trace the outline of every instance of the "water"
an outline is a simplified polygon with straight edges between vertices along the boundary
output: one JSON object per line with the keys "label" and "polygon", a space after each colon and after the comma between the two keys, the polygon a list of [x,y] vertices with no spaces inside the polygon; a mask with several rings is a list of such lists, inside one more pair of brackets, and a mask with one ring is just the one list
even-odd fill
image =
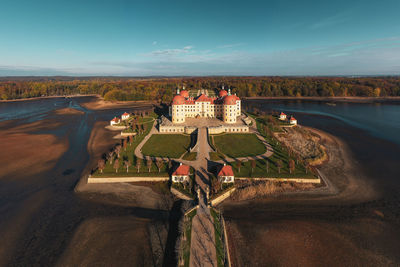
{"label": "water", "polygon": [[[334,106],[322,101],[297,101],[293,100],[281,101],[274,101],[256,100],[249,103],[262,109],[282,111],[288,114],[299,113],[298,112],[316,115],[320,115],[340,120],[350,126],[365,130],[369,133],[377,137],[400,144],[400,104],[388,103],[357,103],[339,102]],[[299,123],[303,123],[301,120]]]}

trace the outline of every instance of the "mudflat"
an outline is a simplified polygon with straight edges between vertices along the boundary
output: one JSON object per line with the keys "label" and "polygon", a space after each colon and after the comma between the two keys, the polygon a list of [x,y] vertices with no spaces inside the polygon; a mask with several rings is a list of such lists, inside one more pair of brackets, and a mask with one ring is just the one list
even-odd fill
{"label": "mudflat", "polygon": [[345,143],[338,138],[319,130],[311,129],[321,137],[323,144],[327,149],[329,161],[320,168],[325,177],[329,177],[328,188],[318,188],[305,192],[282,194],[278,196],[272,196],[267,199],[250,201],[239,203],[231,202],[223,204],[233,259],[235,266],[249,265],[254,266],[338,266],[382,266],[395,265],[397,254],[396,250],[400,245],[400,241],[390,237],[400,234],[399,230],[391,224],[383,220],[384,212],[373,206],[362,204],[377,198],[379,193],[364,175]]}

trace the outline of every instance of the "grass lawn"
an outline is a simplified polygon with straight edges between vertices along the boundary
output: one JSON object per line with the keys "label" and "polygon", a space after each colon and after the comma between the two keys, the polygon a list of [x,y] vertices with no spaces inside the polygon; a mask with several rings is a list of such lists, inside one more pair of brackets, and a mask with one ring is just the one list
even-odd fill
{"label": "grass lawn", "polygon": [[254,156],[262,154],[266,152],[266,147],[258,138],[255,134],[225,134],[221,135],[213,136],[214,143],[218,151],[232,158],[251,156]]}
{"label": "grass lawn", "polygon": [[187,151],[190,145],[191,139],[189,135],[177,134],[153,134],[150,138],[144,145],[142,149],[142,153],[147,156],[157,157],[161,157],[178,158]]}
{"label": "grass lawn", "polygon": [[210,212],[213,218],[214,223],[215,237],[216,252],[217,260],[217,266],[219,266],[223,267],[224,265],[224,254],[223,243],[222,239],[223,235],[222,230],[223,232],[222,223],[219,219],[219,214],[212,208],[211,207]]}
{"label": "grass lawn", "polygon": [[189,152],[187,153],[183,156],[184,161],[185,160],[193,161],[196,160],[197,154],[197,152]]}
{"label": "grass lawn", "polygon": [[[147,177],[151,176],[160,177],[164,177],[168,176],[167,163],[161,168],[161,172],[159,172],[157,167],[153,161],[149,172],[145,161],[140,161],[142,162],[141,167],[138,172],[136,165],[138,159],[134,156],[134,151],[137,146],[144,138],[150,131],[153,121],[147,123],[147,128],[144,134],[134,136],[132,144],[128,144],[126,149],[121,149],[119,161],[119,168],[117,169],[118,173],[114,168],[115,161],[113,160],[112,164],[107,161],[105,167],[102,174],[98,169],[91,175],[94,177],[122,177],[126,176],[137,177]],[[129,173],[124,166],[124,160],[129,160],[131,164],[129,168]],[[105,153],[108,151],[104,151]]]}
{"label": "grass lawn", "polygon": [[209,153],[210,157],[211,162],[212,161],[216,161],[221,160],[225,158],[224,155],[220,154],[222,153],[215,152],[211,152]]}

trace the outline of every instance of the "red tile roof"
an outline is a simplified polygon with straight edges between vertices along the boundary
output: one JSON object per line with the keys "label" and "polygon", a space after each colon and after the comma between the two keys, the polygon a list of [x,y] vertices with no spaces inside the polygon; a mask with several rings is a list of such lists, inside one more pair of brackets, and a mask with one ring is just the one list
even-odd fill
{"label": "red tile roof", "polygon": [[180,91],[180,95],[186,98],[190,97],[189,96],[189,92],[185,90],[181,90],[183,91]]}
{"label": "red tile roof", "polygon": [[194,101],[198,102],[196,101],[201,102],[212,102],[212,99],[205,95],[206,94],[202,94]]}
{"label": "red tile roof", "polygon": [[291,121],[295,121],[296,119],[292,116],[290,119]]}
{"label": "red tile roof", "polygon": [[236,100],[237,100],[236,96],[232,95],[227,95],[229,96],[226,96],[222,99],[224,99],[224,104],[227,105],[236,105]]}
{"label": "red tile roof", "polygon": [[218,174],[218,176],[234,176],[234,174],[231,166],[230,165],[226,165],[222,167]]}
{"label": "red tile roof", "polygon": [[222,97],[226,96],[228,94],[226,90],[223,89],[219,91],[219,96]]}
{"label": "red tile roof", "polygon": [[280,114],[281,117],[282,115],[286,116],[286,114],[282,112]]}
{"label": "red tile roof", "polygon": [[180,95],[177,95],[173,98],[172,103],[174,105],[180,105],[185,104],[185,99],[184,97]]}
{"label": "red tile roof", "polygon": [[171,174],[173,175],[189,175],[189,174],[190,167],[187,165],[180,164],[182,165],[179,165],[177,169]]}
{"label": "red tile roof", "polygon": [[113,121],[118,122],[119,120],[119,118],[115,117],[110,121]]}
{"label": "red tile roof", "polygon": [[126,112],[121,115],[124,116],[130,115]]}

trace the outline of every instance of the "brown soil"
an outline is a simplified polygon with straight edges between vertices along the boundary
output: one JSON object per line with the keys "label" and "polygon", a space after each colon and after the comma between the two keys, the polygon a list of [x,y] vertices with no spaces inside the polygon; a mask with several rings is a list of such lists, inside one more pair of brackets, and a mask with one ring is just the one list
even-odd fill
{"label": "brown soil", "polygon": [[148,229],[149,220],[126,216],[123,218],[97,218],[84,221],[75,232],[73,237],[57,264],[59,266],[153,266],[153,258]]}
{"label": "brown soil", "polygon": [[20,126],[13,126],[14,121],[9,121],[0,123],[0,131],[0,140],[2,140],[2,149],[0,149],[0,162],[2,162],[2,169],[0,177],[9,177],[24,174],[24,176],[30,176],[52,168],[61,155],[68,149],[68,140],[61,140],[54,135],[46,134],[31,134],[31,132],[48,129],[56,127],[61,123],[47,120],[40,121]]}
{"label": "brown soil", "polygon": [[100,96],[96,96],[98,97],[89,102],[83,103],[81,105],[86,108],[92,110],[112,109],[115,108],[149,108],[154,104],[157,102],[145,101],[106,101],[102,98]]}
{"label": "brown soil", "polygon": [[57,109],[55,112],[55,114],[60,115],[80,115],[84,114],[84,112],[73,108],[64,108],[62,109]]}

